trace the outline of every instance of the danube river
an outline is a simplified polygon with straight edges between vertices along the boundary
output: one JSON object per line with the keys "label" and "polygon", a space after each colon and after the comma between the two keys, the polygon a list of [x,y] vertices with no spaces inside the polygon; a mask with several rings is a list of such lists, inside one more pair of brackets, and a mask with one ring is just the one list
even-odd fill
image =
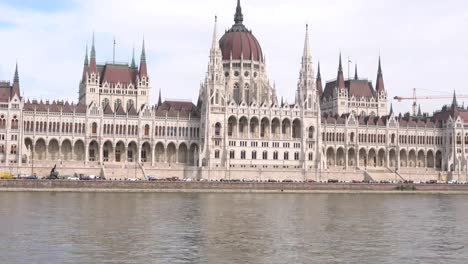
{"label": "danube river", "polygon": [[0,193],[0,263],[246,263],[468,263],[468,195],[378,194],[259,194],[135,193],[44,193],[16,192],[12,193]]}

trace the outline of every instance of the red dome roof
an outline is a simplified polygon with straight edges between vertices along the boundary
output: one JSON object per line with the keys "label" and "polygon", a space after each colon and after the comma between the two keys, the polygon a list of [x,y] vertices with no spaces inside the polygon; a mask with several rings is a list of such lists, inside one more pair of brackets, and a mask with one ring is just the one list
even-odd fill
{"label": "red dome roof", "polygon": [[229,60],[232,53],[232,60],[240,60],[242,55],[244,60],[263,61],[263,57],[262,50],[259,43],[255,37],[251,32],[247,31],[233,31],[229,30],[229,31],[225,33],[219,42],[220,47],[222,51],[223,60]]}
{"label": "red dome roof", "polygon": [[223,60],[230,60],[232,53],[232,60],[240,60],[242,55],[243,59],[248,60],[259,61],[263,62],[263,55],[262,50],[259,43],[255,37],[243,24],[243,16],[242,11],[240,5],[240,1],[238,1],[234,22],[236,23],[223,35],[219,42],[223,57]]}

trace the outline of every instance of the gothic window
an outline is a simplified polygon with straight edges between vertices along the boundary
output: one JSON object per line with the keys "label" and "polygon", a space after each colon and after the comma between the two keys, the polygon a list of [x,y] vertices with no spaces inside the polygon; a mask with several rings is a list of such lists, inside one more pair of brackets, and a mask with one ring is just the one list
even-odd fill
{"label": "gothic window", "polygon": [[246,159],[246,152],[245,151],[241,151],[241,159]]}
{"label": "gothic window", "polygon": [[311,151],[308,155],[308,160],[311,161],[313,160],[313,154]]}
{"label": "gothic window", "polygon": [[273,158],[274,160],[278,160],[278,153],[276,150],[273,154]]}
{"label": "gothic window", "polygon": [[216,123],[215,126],[215,136],[220,136],[221,132],[221,125],[220,123]]}
{"label": "gothic window", "polygon": [[131,99],[127,101],[127,109],[131,109],[129,108],[134,105],[134,101]]}
{"label": "gothic window", "polygon": [[289,153],[288,152],[284,152],[284,160],[288,160],[289,158]]}
{"label": "gothic window", "polygon": [[262,156],[263,160],[267,160],[268,158],[268,152],[267,151],[263,151]]}
{"label": "gothic window", "polygon": [[4,115],[1,115],[0,118],[0,129],[5,129],[6,127],[6,120]]}
{"label": "gothic window", "polygon": [[230,155],[230,159],[234,159],[235,157],[235,151],[231,150],[230,153],[229,157]]}
{"label": "gothic window", "polygon": [[97,132],[97,123],[93,122],[95,123],[92,123],[92,134],[96,134]]}
{"label": "gothic window", "polygon": [[312,126],[310,127],[309,128],[309,139],[313,139],[314,137],[314,127]]}
{"label": "gothic window", "polygon": [[256,151],[252,151],[252,160],[253,160],[257,159],[257,152]]}
{"label": "gothic window", "polygon": [[215,150],[215,158],[218,159],[219,159],[220,155],[220,151],[219,150]]}
{"label": "gothic window", "polygon": [[109,102],[110,103],[108,98],[104,98],[106,99],[103,99],[102,104],[102,108],[104,109],[108,104],[109,106]]}
{"label": "gothic window", "polygon": [[294,158],[296,161],[299,160],[299,152],[295,152],[294,154]]}

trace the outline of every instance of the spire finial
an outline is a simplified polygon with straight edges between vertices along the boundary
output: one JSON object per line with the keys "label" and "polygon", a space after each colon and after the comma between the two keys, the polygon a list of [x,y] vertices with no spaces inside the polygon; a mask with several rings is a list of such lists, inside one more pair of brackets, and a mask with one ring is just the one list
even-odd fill
{"label": "spire finial", "polygon": [[16,62],[15,71],[14,77],[14,81],[15,83],[19,82],[18,66],[18,62]]}
{"label": "spire finial", "polygon": [[93,30],[92,39],[92,43],[91,54],[91,58],[95,58],[95,39],[94,32]]}
{"label": "spire finial", "polygon": [[141,60],[144,61],[146,61],[146,57],[145,46],[145,40],[143,36],[142,47]]}
{"label": "spire finial", "polygon": [[342,65],[342,55],[340,50],[339,59],[339,69],[337,69],[341,72],[343,70]]}
{"label": "spire finial", "polygon": [[320,62],[318,62],[317,71],[317,80],[321,80],[320,64]]}
{"label": "spire finial", "polygon": [[217,33],[217,15],[215,15],[215,22],[213,31],[212,48],[212,49],[216,49],[214,48],[219,47]]}
{"label": "spire finial", "polygon": [[390,110],[390,115],[394,114],[393,113],[393,103],[391,103]]}
{"label": "spire finial", "polygon": [[161,92],[161,88],[159,91],[158,105],[159,107],[162,103]]}
{"label": "spire finial", "polygon": [[243,17],[242,10],[240,2],[240,0],[238,0],[237,3],[236,11],[234,20],[235,22],[235,24],[242,24],[243,22]]}
{"label": "spire finial", "polygon": [[132,68],[136,68],[135,57],[135,47],[133,46],[132,58],[131,65]]}
{"label": "spire finial", "polygon": [[456,99],[456,94],[455,89],[453,93],[452,108],[457,108],[458,106],[457,97]]}
{"label": "spire finial", "polygon": [[382,75],[381,60],[381,56],[379,55],[378,70],[378,74]]}
{"label": "spire finial", "polygon": [[84,65],[88,65],[89,61],[88,60],[88,44],[86,44],[85,55]]}
{"label": "spire finial", "polygon": [[355,65],[355,73],[354,80],[358,80],[358,76],[357,63]]}
{"label": "spire finial", "polygon": [[310,53],[309,40],[308,28],[308,24],[306,24],[306,31],[304,44],[303,59],[305,59],[309,57],[310,57]]}

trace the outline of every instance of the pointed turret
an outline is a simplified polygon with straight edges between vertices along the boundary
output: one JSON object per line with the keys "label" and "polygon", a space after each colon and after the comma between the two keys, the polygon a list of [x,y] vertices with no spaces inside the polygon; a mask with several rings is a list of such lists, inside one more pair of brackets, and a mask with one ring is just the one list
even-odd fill
{"label": "pointed turret", "polygon": [[146,57],[145,46],[145,42],[143,38],[142,49],[140,61],[140,65],[139,74],[140,78],[145,77],[147,77],[147,70]]}
{"label": "pointed turret", "polygon": [[21,94],[20,93],[19,79],[18,68],[18,63],[16,63],[14,78],[13,84],[11,92],[11,96],[17,95],[19,98]]}
{"label": "pointed turret", "polygon": [[311,57],[310,50],[309,39],[308,28],[308,24],[306,24],[306,31],[304,44],[303,57],[303,61],[305,58],[309,58]]}
{"label": "pointed turret", "polygon": [[159,90],[158,105],[159,106],[163,105],[162,104],[161,89]]}
{"label": "pointed turret", "polygon": [[391,103],[389,115],[391,116],[393,113],[393,103]]}
{"label": "pointed turret", "polygon": [[92,45],[90,59],[90,63],[89,72],[92,73],[97,73],[97,66],[96,59],[95,44],[94,33],[93,31],[92,41]]}
{"label": "pointed turret", "polygon": [[358,80],[358,75],[357,64],[355,64],[355,71],[354,80]]}
{"label": "pointed turret", "polygon": [[88,45],[86,45],[85,55],[84,64],[86,66],[88,66],[89,62],[88,57]]}
{"label": "pointed turret", "polygon": [[212,46],[212,50],[220,49],[219,48],[219,44],[217,34],[217,16],[215,16],[215,20],[213,32]]}
{"label": "pointed turret", "polygon": [[452,103],[451,105],[453,109],[454,109],[458,107],[457,97],[456,99],[456,94],[455,89],[453,93],[453,98]]}
{"label": "pointed turret", "polygon": [[131,64],[131,68],[138,68],[136,67],[135,58],[135,49],[133,46],[132,59]]}
{"label": "pointed turret", "polygon": [[236,11],[234,19],[236,25],[240,25],[243,24],[243,17],[242,10],[240,2],[240,0],[238,0],[237,3]]}
{"label": "pointed turret", "polygon": [[339,60],[339,64],[337,80],[337,85],[338,89],[345,89],[345,84],[343,71],[342,62],[341,53],[340,51]]}
{"label": "pointed turret", "polygon": [[319,97],[323,94],[323,89],[321,77],[320,64],[320,62],[319,61],[317,68],[317,72],[316,85],[317,93]]}
{"label": "pointed turret", "polygon": [[421,107],[419,103],[418,107],[418,111],[417,116],[420,117],[422,116]]}
{"label": "pointed turret", "polygon": [[381,59],[379,55],[378,71],[376,85],[376,91],[379,92],[385,91],[384,83],[383,78],[381,63]]}

